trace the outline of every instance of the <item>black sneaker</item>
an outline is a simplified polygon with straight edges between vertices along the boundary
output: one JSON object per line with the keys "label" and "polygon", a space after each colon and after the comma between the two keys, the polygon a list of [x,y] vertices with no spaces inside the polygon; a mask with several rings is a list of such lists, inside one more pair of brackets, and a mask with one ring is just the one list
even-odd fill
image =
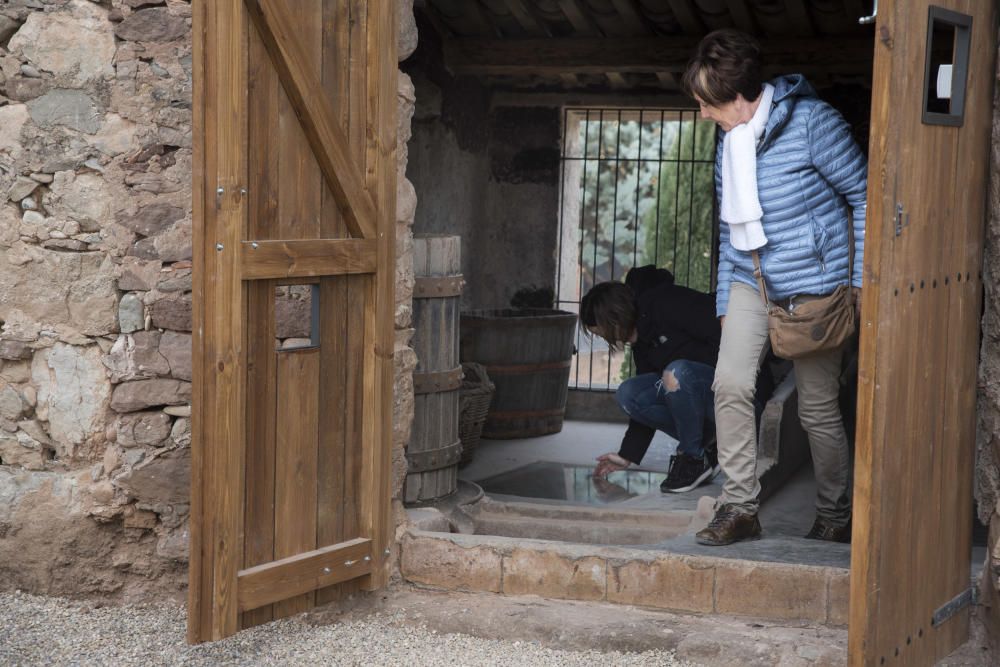
{"label": "black sneaker", "polygon": [[671,461],[667,476],[660,486],[661,493],[680,493],[689,491],[711,480],[716,473],[716,468],[709,463],[706,457],[696,457],[680,453],[670,457]]}

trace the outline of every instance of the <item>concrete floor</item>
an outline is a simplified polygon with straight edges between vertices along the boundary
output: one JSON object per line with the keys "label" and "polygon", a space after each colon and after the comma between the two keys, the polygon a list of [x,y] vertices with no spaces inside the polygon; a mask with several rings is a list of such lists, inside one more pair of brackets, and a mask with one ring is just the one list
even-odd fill
{"label": "concrete floor", "polygon": [[[638,547],[686,554],[850,568],[850,545],[806,540],[801,537],[809,530],[814,518],[815,483],[808,463],[798,471],[793,479],[762,505],[760,517],[764,533],[762,539],[723,547],[708,547],[696,544],[691,531],[663,542]],[[593,484],[583,467],[594,467],[596,456],[617,450],[624,431],[624,425],[567,420],[561,433],[541,437],[516,440],[481,440],[471,463],[459,471],[459,478],[489,487],[491,482],[510,481],[521,468],[539,462],[549,462],[582,467],[572,472],[578,477],[576,488]],[[591,504],[610,508],[653,510],[668,513],[675,511],[695,511],[701,498],[718,496],[724,478],[721,474],[711,483],[684,494],[663,494],[657,488],[667,469],[677,442],[659,432],[638,470],[656,474],[647,476],[646,493],[635,493],[635,488],[625,489],[624,473],[614,473],[608,480],[620,482],[621,486],[605,486],[592,497],[566,501],[531,497],[532,489],[502,494],[487,492],[491,498],[550,504]],[[981,547],[973,555],[973,567],[983,562]],[[708,500],[702,502],[703,511]]]}

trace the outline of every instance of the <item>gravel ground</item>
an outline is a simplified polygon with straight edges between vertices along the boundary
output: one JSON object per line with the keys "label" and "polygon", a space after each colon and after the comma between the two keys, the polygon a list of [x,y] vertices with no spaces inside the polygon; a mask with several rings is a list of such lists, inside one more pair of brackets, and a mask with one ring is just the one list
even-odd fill
{"label": "gravel ground", "polygon": [[429,629],[402,624],[400,612],[375,613],[362,619],[322,626],[310,625],[298,619],[287,619],[246,631],[220,642],[193,647],[185,643],[185,608],[172,604],[150,606],[96,607],[90,604],[18,593],[0,593],[0,665],[13,666],[43,665],[62,666],[110,665],[115,667],[173,665],[403,665],[413,667],[436,665],[531,666],[614,665],[672,667],[690,665],[675,659],[672,652],[652,651],[633,653],[552,650],[533,643],[486,640],[463,635],[439,634]]}

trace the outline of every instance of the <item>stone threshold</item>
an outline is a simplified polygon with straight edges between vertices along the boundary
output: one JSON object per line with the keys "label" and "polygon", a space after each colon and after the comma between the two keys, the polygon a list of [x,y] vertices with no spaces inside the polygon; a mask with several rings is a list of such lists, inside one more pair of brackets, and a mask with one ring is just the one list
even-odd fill
{"label": "stone threshold", "polygon": [[842,627],[847,625],[849,605],[849,571],[843,568],[768,562],[672,553],[658,550],[483,535],[440,532],[410,527],[401,540],[401,574],[405,580],[420,587],[452,591],[486,592],[511,596],[535,595],[550,599],[605,602],[682,613],[712,614]]}

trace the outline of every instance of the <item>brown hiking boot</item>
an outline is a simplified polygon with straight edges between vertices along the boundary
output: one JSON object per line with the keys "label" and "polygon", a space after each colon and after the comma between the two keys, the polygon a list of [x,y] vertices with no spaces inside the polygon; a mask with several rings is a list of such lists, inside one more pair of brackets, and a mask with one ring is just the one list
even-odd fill
{"label": "brown hiking boot", "polygon": [[850,519],[844,526],[834,526],[817,517],[811,529],[805,536],[806,539],[810,539],[821,540],[840,543],[850,543],[852,528]]}
{"label": "brown hiking boot", "polygon": [[739,541],[757,539],[761,533],[761,528],[757,514],[749,514],[738,511],[731,504],[722,504],[717,510],[714,517],[707,527],[696,533],[695,538],[699,544],[714,546],[728,545]]}

